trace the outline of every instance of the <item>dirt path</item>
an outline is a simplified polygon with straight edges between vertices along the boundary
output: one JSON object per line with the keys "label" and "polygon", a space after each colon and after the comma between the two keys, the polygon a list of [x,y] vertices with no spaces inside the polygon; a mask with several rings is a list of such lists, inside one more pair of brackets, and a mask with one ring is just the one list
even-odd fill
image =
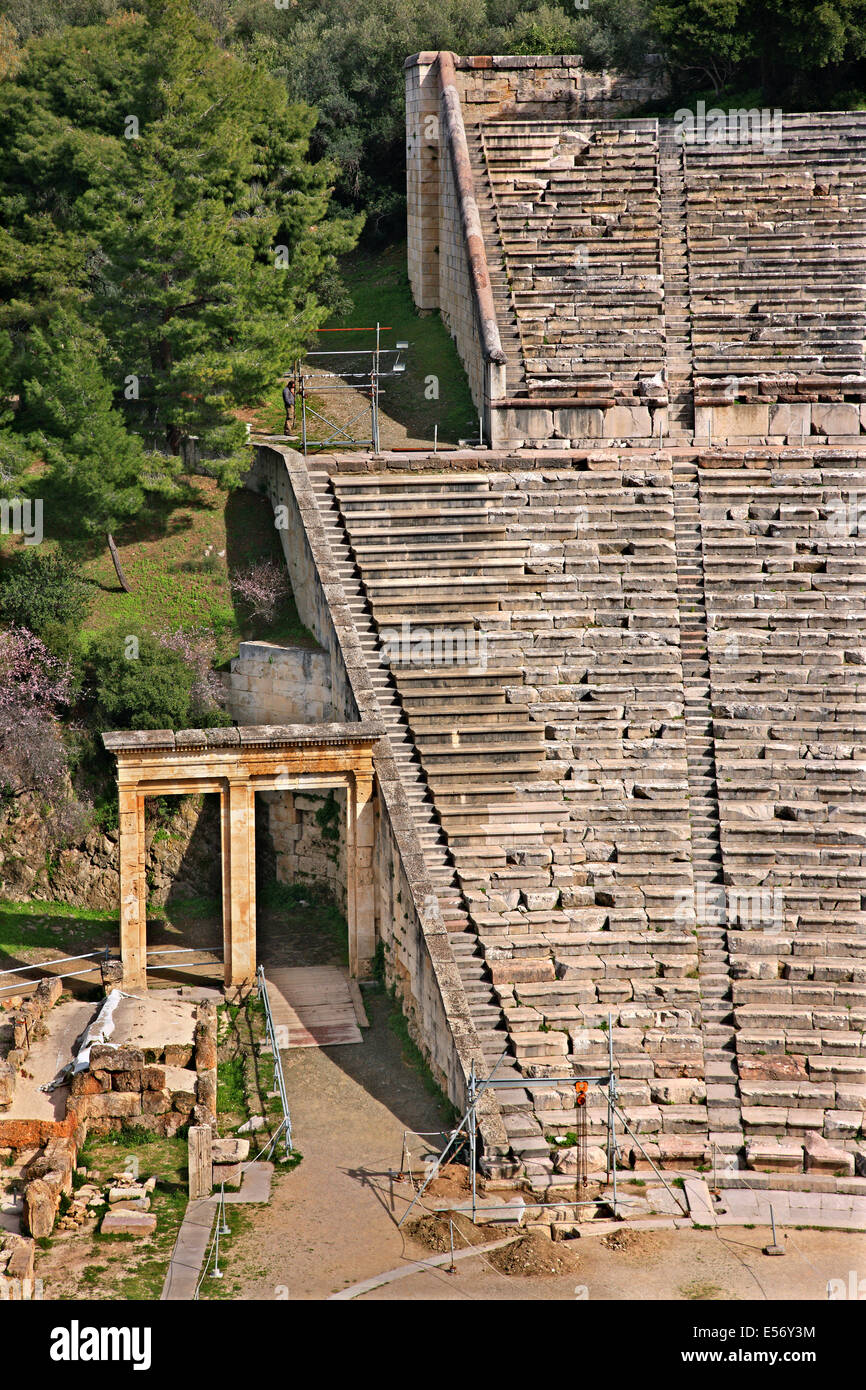
{"label": "dirt path", "polygon": [[[416,1071],[405,1061],[401,1039],[388,1022],[393,1005],[383,992],[364,991],[371,1024],[360,1045],[290,1049],[283,1054],[296,1146],[305,1157],[297,1170],[276,1176],[270,1206],[249,1208],[250,1219],[228,1243],[221,1298],[320,1300],[364,1279],[424,1257],[430,1252],[395,1226],[410,1197],[410,1189],[392,1178],[400,1166],[403,1132],[438,1130],[448,1121]],[[851,1269],[866,1273],[866,1235],[794,1229],[784,1235],[789,1254],[779,1260],[761,1254],[770,1237],[762,1227],[646,1232],[606,1238],[586,1236],[568,1245],[576,1261],[576,1272],[539,1278],[504,1275],[480,1258],[461,1261],[455,1274],[433,1268],[368,1292],[361,1300],[662,1300],[826,1300],[828,1279],[848,1280]],[[262,933],[261,946],[265,965],[340,964],[340,943],[306,912],[288,922],[273,914]]]}
{"label": "dirt path", "polygon": [[850,1270],[866,1272],[866,1237],[856,1234],[810,1230],[791,1231],[785,1238],[787,1252],[784,1258],[767,1257],[761,1252],[771,1239],[768,1228],[637,1232],[624,1250],[606,1245],[597,1237],[583,1237],[576,1242],[577,1272],[566,1277],[518,1278],[498,1274],[480,1259],[463,1261],[454,1275],[432,1269],[365,1294],[361,1301],[430,1300],[659,1301],[776,1301],[799,1300],[827,1302],[827,1280],[840,1279],[848,1286]]}
{"label": "dirt path", "polygon": [[371,1024],[361,1044],[322,1049],[304,1048],[283,1052],[296,1148],[304,1155],[299,1168],[276,1178],[270,1206],[255,1210],[249,1228],[233,1238],[227,1250],[227,1286],[220,1295],[244,1299],[321,1299],[364,1277],[395,1266],[405,1257],[418,1258],[424,1250],[404,1239],[391,1214],[392,1188],[390,1172],[399,1169],[404,1130],[437,1130],[446,1122],[437,1101],[426,1093],[419,1075],[404,1061],[400,1039],[387,1023],[392,1004],[383,993],[364,993]]}

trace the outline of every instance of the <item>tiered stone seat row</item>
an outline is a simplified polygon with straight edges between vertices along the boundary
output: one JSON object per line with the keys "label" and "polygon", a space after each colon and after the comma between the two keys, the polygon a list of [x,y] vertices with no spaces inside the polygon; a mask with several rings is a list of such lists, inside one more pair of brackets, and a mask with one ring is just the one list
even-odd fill
{"label": "tiered stone seat row", "polygon": [[[666,1140],[670,1153],[706,1127],[688,815],[688,796],[669,465],[625,469],[613,459],[592,468],[530,473],[333,475],[334,492],[470,911],[506,1026],[491,1030],[490,1052],[508,1046],[516,1088],[529,1067],[556,1074],[566,1063],[587,1076],[605,1068],[609,1018],[627,1110],[644,1132]],[[516,1149],[528,1163],[545,1163],[545,1135],[574,1128],[573,1102],[547,1107],[523,1093],[505,1117]],[[485,659],[430,661],[421,634],[440,628],[482,634]],[[672,1078],[691,1079],[687,1117],[661,1091]],[[420,660],[391,643],[396,630],[418,639]]]}
{"label": "tiered stone seat row", "polygon": [[522,342],[526,384],[530,394],[583,394],[599,403],[645,404],[648,391],[657,399],[665,398],[661,379],[649,388],[644,384],[664,367],[664,322],[661,272],[657,123],[649,120],[613,122],[495,121],[482,127],[482,142],[495,205],[499,239]]}
{"label": "tiered stone seat row", "polygon": [[861,1137],[866,1093],[866,646],[862,619],[866,589],[866,556],[859,530],[860,504],[866,501],[866,457],[781,453],[756,467],[707,455],[699,471],[712,700],[734,1013],[746,1137],[801,1141],[806,1130],[853,1151]]}
{"label": "tiered stone seat row", "polygon": [[[785,116],[762,136],[749,139],[733,130],[727,141],[697,140],[685,145],[690,290],[696,402],[703,405],[775,401],[861,402],[866,399],[864,336],[866,332],[866,120],[860,115]],[[848,422],[836,420],[831,436],[860,433],[856,409]],[[742,433],[794,435],[799,425],[784,429],[760,428]],[[819,420],[805,423],[805,435],[821,432]]]}

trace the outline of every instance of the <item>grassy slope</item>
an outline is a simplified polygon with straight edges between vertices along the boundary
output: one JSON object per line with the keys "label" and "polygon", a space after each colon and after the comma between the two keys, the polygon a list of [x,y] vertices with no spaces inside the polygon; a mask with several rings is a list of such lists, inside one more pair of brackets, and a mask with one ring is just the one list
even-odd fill
{"label": "grassy slope", "polygon": [[[316,645],[299,620],[293,600],[289,600],[270,627],[254,622],[231,595],[228,572],[252,559],[282,554],[267,500],[241,490],[229,494],[209,478],[187,478],[192,495],[187,502],[139,519],[115,534],[122,565],[133,592],[121,591],[107,549],[98,542],[84,561],[83,570],[92,587],[92,607],[81,631],[85,644],[96,634],[116,626],[132,636],[157,628],[204,628],[214,631],[219,662],[231,658],[243,638]],[[452,442],[478,427],[467,383],[455,346],[437,313],[420,316],[414,306],[406,272],[406,246],[401,242],[375,255],[357,251],[342,266],[355,305],[350,315],[329,327],[360,327],[382,322],[393,330],[383,335],[383,345],[408,340],[408,372],[383,384],[383,441],[388,444],[389,426],[404,438],[432,441],[434,424],[439,426],[439,439]],[[80,536],[75,520],[54,504],[36,467],[24,492],[45,497],[45,539],[80,548]],[[266,401],[240,414],[263,430],[282,430],[281,382],[276,382]],[[346,394],[321,402],[324,413],[339,416],[339,409],[356,410]],[[22,537],[1,536],[0,565],[23,545]],[[332,334],[321,337],[322,347],[373,342],[361,334],[344,339]],[[438,379],[439,400],[425,399],[425,383],[431,375]]]}
{"label": "grassy slope", "polygon": [[[414,441],[432,443],[435,424],[440,441],[453,443],[477,430],[477,418],[464,370],[455,345],[437,312],[420,315],[414,305],[406,271],[406,244],[398,243],[374,255],[360,250],[345,259],[340,268],[355,305],[349,315],[329,321],[327,328],[371,328],[378,322],[392,330],[382,335],[382,347],[391,347],[398,341],[409,342],[406,374],[383,382],[382,412],[404,436]],[[279,382],[263,406],[248,416],[259,429],[281,433],[284,421]],[[372,347],[375,335],[323,333],[318,348]],[[317,405],[328,418],[349,419],[340,414],[341,400],[333,394],[319,400]],[[426,379],[432,375],[438,379],[439,399],[425,399]],[[323,438],[323,427],[310,426],[310,437]],[[355,431],[360,434],[369,422],[366,418],[359,421]],[[389,444],[387,423],[383,422],[383,444]]]}

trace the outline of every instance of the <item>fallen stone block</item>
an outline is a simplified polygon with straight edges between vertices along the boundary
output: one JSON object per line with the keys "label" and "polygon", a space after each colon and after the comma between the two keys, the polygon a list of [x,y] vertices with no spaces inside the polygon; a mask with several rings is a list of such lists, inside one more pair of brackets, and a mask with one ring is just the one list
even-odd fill
{"label": "fallen stone block", "polygon": [[806,1171],[833,1174],[853,1175],[855,1171],[854,1155],[834,1146],[818,1133],[809,1133],[803,1138]]}
{"label": "fallen stone block", "polygon": [[53,1229],[59,1202],[59,1192],[43,1179],[36,1179],[25,1187],[22,1218],[25,1228],[34,1239],[49,1237]]}
{"label": "fallen stone block", "polygon": [[22,1281],[32,1279],[34,1274],[35,1252],[35,1239],[24,1237],[11,1237],[16,1241],[6,1268],[6,1276],[11,1279],[16,1279]]}
{"label": "fallen stone block", "polygon": [[57,977],[46,977],[41,980],[37,986],[35,993],[36,998],[42,1006],[44,1012],[50,1009],[58,1002],[63,990],[63,981]]}
{"label": "fallen stone block", "polygon": [[212,1141],[212,1158],[214,1163],[237,1163],[246,1160],[250,1151],[250,1141],[228,1137],[230,1138],[217,1138]]}
{"label": "fallen stone block", "polygon": [[146,1190],[142,1185],[132,1185],[113,1187],[109,1189],[108,1198],[109,1204],[113,1205],[116,1203],[144,1199],[148,1196]]}
{"label": "fallen stone block", "polygon": [[13,1104],[16,1079],[16,1074],[12,1067],[6,1062],[0,1062],[0,1108],[5,1108]]}
{"label": "fallen stone block", "polygon": [[103,1220],[101,1227],[101,1234],[125,1234],[140,1237],[147,1237],[155,1233],[157,1222],[156,1216],[145,1212],[125,1211],[109,1211]]}
{"label": "fallen stone block", "polygon": [[775,1142],[749,1141],[746,1145],[746,1167],[755,1171],[780,1172],[803,1171],[803,1144],[799,1142],[780,1140]]}
{"label": "fallen stone block", "polygon": [[144,1065],[144,1052],[140,1049],[124,1046],[114,1046],[107,1044],[96,1044],[91,1048],[90,1059],[91,1070],[99,1070],[109,1072],[116,1072],[140,1070]]}

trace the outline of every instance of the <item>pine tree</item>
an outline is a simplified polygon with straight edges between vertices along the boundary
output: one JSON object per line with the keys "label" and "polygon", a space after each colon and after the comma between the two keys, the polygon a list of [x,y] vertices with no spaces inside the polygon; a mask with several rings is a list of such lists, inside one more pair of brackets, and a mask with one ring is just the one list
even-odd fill
{"label": "pine tree", "polygon": [[[246,462],[236,408],[254,402],[303,347],[327,313],[315,293],[340,253],[355,244],[361,220],[329,217],[331,166],[310,163],[306,155],[315,113],[289,102],[283,86],[223,51],[211,29],[194,15],[189,0],[147,0],[144,15],[122,14],[105,26],[67,30],[61,37],[33,41],[17,79],[0,85],[0,117],[12,134],[0,161],[0,213],[8,231],[0,237],[0,291],[7,302],[0,319],[20,345],[31,337],[42,346],[28,357],[44,359],[46,323],[60,308],[99,332],[86,354],[86,396],[94,399],[98,371],[127,425],[151,454],[177,453],[184,434],[195,434],[227,483],[235,479]],[[31,369],[23,390],[27,412],[49,413],[49,383]],[[107,514],[135,496],[121,476],[101,510]],[[105,454],[120,417],[100,412],[104,437],[88,458]],[[86,473],[79,459],[68,478],[87,491]],[[139,483],[146,472],[139,452]],[[122,472],[133,455],[125,448]]]}

